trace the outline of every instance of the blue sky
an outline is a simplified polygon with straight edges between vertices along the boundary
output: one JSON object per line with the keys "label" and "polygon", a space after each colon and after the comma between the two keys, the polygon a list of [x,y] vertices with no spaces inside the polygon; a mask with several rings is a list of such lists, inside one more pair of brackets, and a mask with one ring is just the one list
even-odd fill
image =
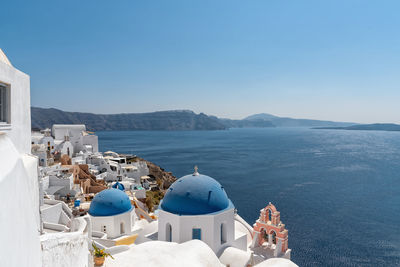
{"label": "blue sky", "polygon": [[400,28],[400,1],[357,1],[353,0],[311,1],[256,0],[246,1],[222,0],[180,0],[104,1],[96,0],[74,1],[17,1],[2,2],[2,17],[0,25],[0,46],[6,53],[13,65],[31,76],[31,101],[33,106],[54,107],[65,110],[100,113],[143,112],[174,109],[188,109],[222,117],[241,118],[251,114],[265,112],[283,116],[362,122],[400,122]]}

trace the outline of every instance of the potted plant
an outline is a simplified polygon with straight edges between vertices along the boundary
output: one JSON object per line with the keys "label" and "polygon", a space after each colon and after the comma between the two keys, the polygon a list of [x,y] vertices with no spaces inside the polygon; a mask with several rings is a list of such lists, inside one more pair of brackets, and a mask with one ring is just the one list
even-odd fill
{"label": "potted plant", "polygon": [[105,258],[109,256],[110,257],[113,259],[114,259],[111,255],[111,254],[105,252],[104,249],[101,249],[96,246],[95,243],[92,243],[92,246],[94,250],[94,262],[96,266],[102,266],[104,264]]}

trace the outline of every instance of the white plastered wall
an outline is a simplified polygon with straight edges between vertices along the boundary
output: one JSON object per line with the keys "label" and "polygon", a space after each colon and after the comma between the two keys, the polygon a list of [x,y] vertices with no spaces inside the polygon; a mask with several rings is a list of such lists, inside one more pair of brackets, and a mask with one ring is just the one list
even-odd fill
{"label": "white plastered wall", "polygon": [[[41,243],[43,251],[43,267],[68,266],[85,267],[90,266],[89,264],[88,235],[80,232],[73,232],[71,233],[58,233],[42,235],[41,238]],[[23,266],[31,266],[29,265],[20,265]]]}
{"label": "white plastered wall", "polygon": [[124,213],[112,216],[91,216],[92,227],[93,231],[103,232],[103,226],[106,226],[106,231],[108,238],[116,238],[121,236],[120,225],[122,221],[124,224],[124,230],[125,230],[123,234],[128,235],[132,233],[132,229],[134,225],[134,221],[132,220],[135,216],[135,212],[134,207],[132,210]]}
{"label": "white plastered wall", "polygon": [[15,68],[0,61],[0,83],[8,85],[10,92],[10,124],[5,126],[0,126],[0,130],[7,134],[15,146],[19,153],[30,153],[31,149],[31,127],[30,104],[30,77],[26,74],[16,69]]}
{"label": "white plastered wall", "polygon": [[[159,224],[159,229],[158,237],[160,241],[167,241],[166,228],[167,222],[172,226],[172,242],[182,243],[191,240],[192,240],[192,228],[201,228],[201,240],[207,244],[216,254],[220,252],[225,247],[234,245],[234,208],[225,211],[213,214],[204,215],[182,216],[174,214],[161,210],[159,212],[159,216],[158,220]],[[221,245],[221,224],[225,222],[226,232],[226,242]]]}
{"label": "white plastered wall", "polygon": [[[0,246],[0,266],[42,266],[38,224],[39,210],[37,176],[33,166],[34,158],[23,158],[6,134],[0,134],[0,232],[1,239]],[[31,141],[28,136],[27,140]]]}

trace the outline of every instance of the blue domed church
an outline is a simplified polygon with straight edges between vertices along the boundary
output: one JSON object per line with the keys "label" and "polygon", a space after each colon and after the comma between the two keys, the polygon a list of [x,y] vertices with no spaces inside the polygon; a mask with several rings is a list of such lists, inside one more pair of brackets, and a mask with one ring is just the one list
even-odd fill
{"label": "blue domed church", "polygon": [[101,191],[97,194],[92,201],[88,212],[91,218],[93,231],[103,232],[107,234],[107,238],[111,238],[111,239],[119,237],[123,235],[127,235],[131,234],[136,218],[134,207],[131,204],[129,197],[123,190],[112,188]]}
{"label": "blue domed church", "polygon": [[193,174],[184,176],[180,178],[172,184],[166,193],[159,207],[158,230],[158,239],[162,241],[167,241],[181,243],[194,239],[198,239],[204,242],[218,255],[225,248],[230,246],[245,250],[247,242],[245,237],[241,236],[235,238],[235,210],[234,206],[228,197],[223,187],[214,179],[208,176],[199,174],[196,167]]}

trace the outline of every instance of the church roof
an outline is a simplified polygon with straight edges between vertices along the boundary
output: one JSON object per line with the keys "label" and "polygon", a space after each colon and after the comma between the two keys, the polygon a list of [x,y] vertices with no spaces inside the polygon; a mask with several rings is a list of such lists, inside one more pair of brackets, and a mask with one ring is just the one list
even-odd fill
{"label": "church roof", "polygon": [[172,184],[165,195],[160,206],[162,210],[172,213],[182,215],[200,215],[218,212],[229,208],[233,208],[233,205],[229,199],[223,187],[214,179],[208,176],[199,174],[197,171],[193,174],[185,176],[179,179]]}
{"label": "church roof", "polygon": [[124,191],[125,189],[124,185],[118,182],[116,182],[116,183],[112,185],[112,188],[118,189]]}
{"label": "church roof", "polygon": [[100,192],[94,197],[91,203],[89,210],[89,214],[92,216],[111,216],[121,214],[131,210],[132,206],[129,198],[127,194],[118,189],[112,188],[111,189],[107,189]]}

